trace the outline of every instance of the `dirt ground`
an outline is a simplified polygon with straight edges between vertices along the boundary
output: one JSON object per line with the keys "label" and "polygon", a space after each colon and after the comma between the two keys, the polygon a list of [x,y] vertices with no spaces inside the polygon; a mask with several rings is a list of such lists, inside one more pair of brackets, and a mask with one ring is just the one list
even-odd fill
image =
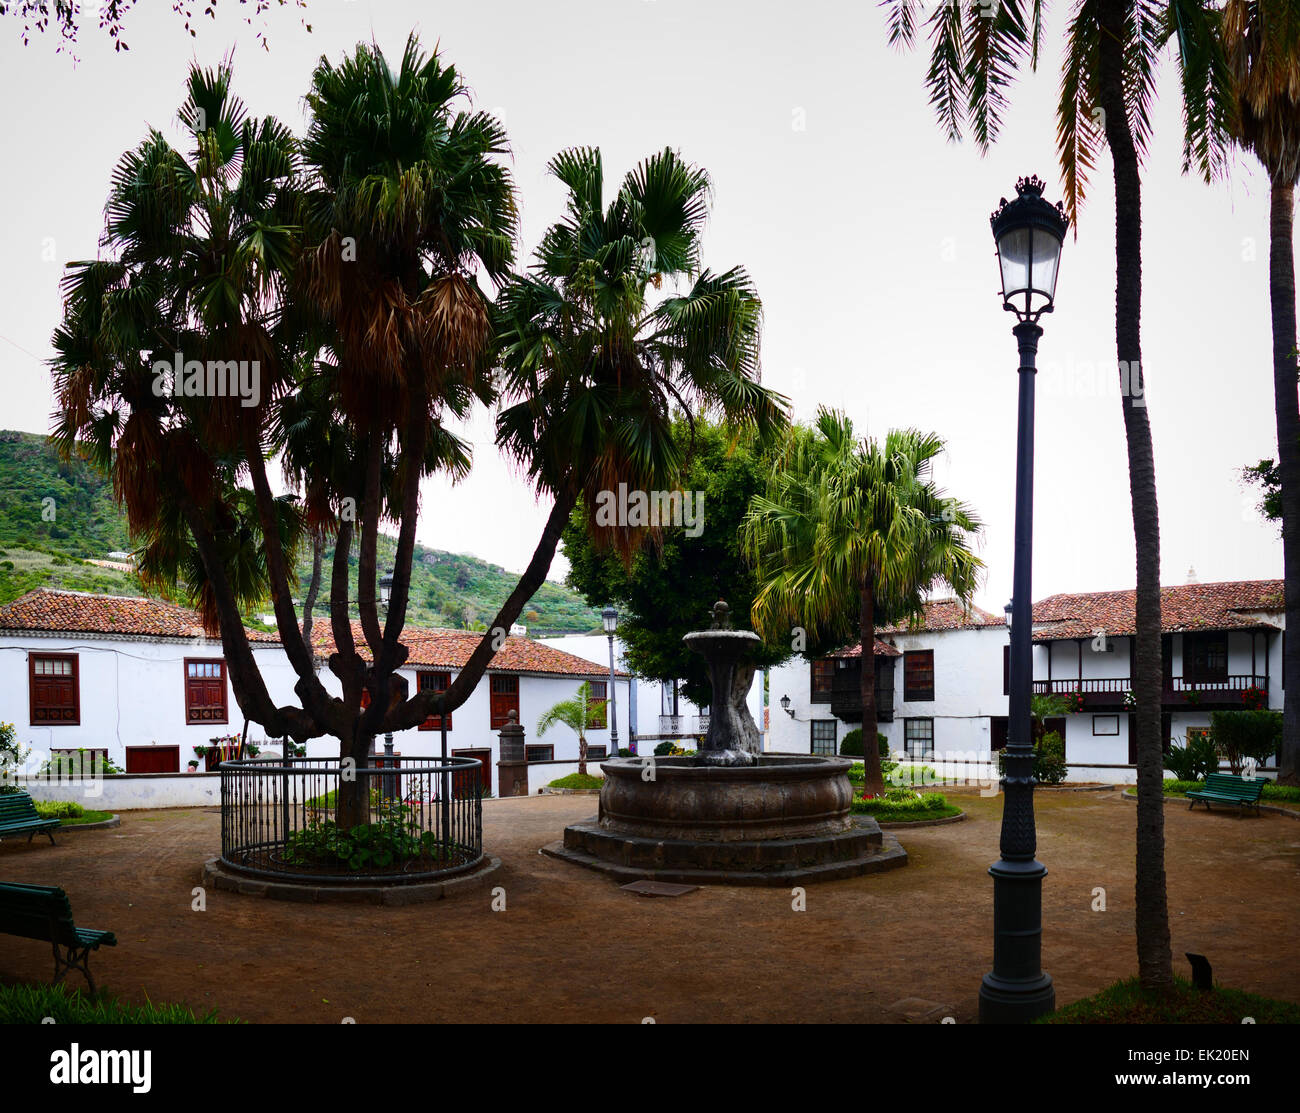
{"label": "dirt ground", "polygon": [[[985,871],[997,855],[1001,800],[964,792],[949,794],[969,812],[965,823],[896,832],[911,857],[906,869],[808,887],[805,912],[795,912],[788,889],[706,887],[676,899],[627,894],[603,875],[542,856],[537,848],[560,837],[564,825],[594,813],[594,799],[570,796],[488,801],[484,807],[485,846],[504,861],[494,883],[505,888],[507,908],[492,912],[488,892],[408,907],[295,904],[210,890],[205,912],[190,911],[200,865],[219,846],[219,814],[207,808],[125,813],[121,828],[64,835],[59,846],[10,840],[0,844],[0,879],[65,887],[79,925],[115,931],[120,944],[91,958],[100,985],[131,1001],[177,1002],[253,1022],[562,1022],[900,1022],[898,1003],[910,997],[945,1007],[928,1017],[974,1021],[979,980],[991,963],[992,883]],[[1220,983],[1300,1002],[1300,822],[1277,815],[1244,816],[1166,805],[1167,857],[1175,968],[1187,974],[1186,950],[1207,954]],[[1044,890],[1044,967],[1055,979],[1058,1005],[1068,1003],[1136,971],[1132,908],[1135,807],[1108,793],[1038,793],[1039,857],[1050,869]],[[49,945],[0,935],[0,981],[48,981],[53,971]],[[1097,886],[1105,889],[1106,911],[1092,911]]]}

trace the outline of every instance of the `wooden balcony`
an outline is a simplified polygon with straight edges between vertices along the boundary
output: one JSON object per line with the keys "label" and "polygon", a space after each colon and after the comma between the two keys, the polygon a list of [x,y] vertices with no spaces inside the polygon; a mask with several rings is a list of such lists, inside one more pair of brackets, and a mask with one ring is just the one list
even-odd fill
{"label": "wooden balcony", "polygon": [[[835,669],[832,680],[830,707],[831,714],[845,722],[860,723],[862,719],[860,680],[860,659],[848,659],[848,666]],[[875,695],[877,722],[892,722],[894,718],[894,658],[876,658]]]}
{"label": "wooden balcony", "polygon": [[[1243,693],[1253,686],[1268,692],[1268,677],[1241,673],[1216,681],[1196,681],[1178,677],[1165,677],[1162,686],[1162,705],[1165,709],[1200,708],[1211,710],[1232,710],[1244,708]],[[1082,693],[1084,709],[1120,709],[1124,707],[1126,694],[1131,691],[1132,681],[1129,677],[1072,679],[1034,680],[1033,694],[1072,695]]]}

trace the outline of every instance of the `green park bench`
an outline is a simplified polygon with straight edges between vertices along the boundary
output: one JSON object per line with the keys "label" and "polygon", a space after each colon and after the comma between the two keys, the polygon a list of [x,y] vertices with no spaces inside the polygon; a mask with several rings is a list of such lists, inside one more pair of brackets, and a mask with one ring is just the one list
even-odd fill
{"label": "green park bench", "polygon": [[55,963],[54,984],[58,984],[70,969],[80,969],[85,976],[93,995],[96,989],[88,967],[89,953],[103,945],[116,946],[116,939],[112,932],[81,928],[75,925],[67,895],[61,888],[0,882],[0,933],[46,941],[52,944]]}
{"label": "green park bench", "polygon": [[44,833],[54,843],[51,831],[61,825],[59,819],[44,819],[38,815],[31,798],[26,792],[0,795],[0,839],[9,835],[28,834],[28,843],[36,833]]}
{"label": "green park bench", "polygon": [[1236,805],[1241,808],[1253,805],[1259,815],[1259,803],[1264,783],[1264,778],[1247,780],[1232,774],[1211,773],[1207,775],[1203,788],[1187,791],[1186,796],[1190,799],[1189,810],[1199,801],[1204,803],[1209,811],[1211,801]]}

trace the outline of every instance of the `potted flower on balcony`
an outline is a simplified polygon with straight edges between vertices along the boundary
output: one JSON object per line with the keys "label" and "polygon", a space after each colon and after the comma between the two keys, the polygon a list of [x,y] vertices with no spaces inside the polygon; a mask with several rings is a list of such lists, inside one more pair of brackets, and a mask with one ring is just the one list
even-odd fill
{"label": "potted flower on balcony", "polygon": [[205,762],[207,747],[201,745],[197,745],[192,748],[196,758],[189,763],[189,768],[191,772],[197,771],[200,762]]}
{"label": "potted flower on balcony", "polygon": [[1066,697],[1069,713],[1080,713],[1084,711],[1086,703],[1084,693],[1080,690],[1075,690]]}
{"label": "potted flower on balcony", "polygon": [[1261,687],[1253,684],[1242,691],[1242,701],[1247,710],[1264,710],[1267,706],[1267,691]]}
{"label": "potted flower on balcony", "polygon": [[1136,710],[1137,704],[1136,695],[1130,690],[1126,690],[1123,695],[1123,705],[1126,710],[1132,711]]}

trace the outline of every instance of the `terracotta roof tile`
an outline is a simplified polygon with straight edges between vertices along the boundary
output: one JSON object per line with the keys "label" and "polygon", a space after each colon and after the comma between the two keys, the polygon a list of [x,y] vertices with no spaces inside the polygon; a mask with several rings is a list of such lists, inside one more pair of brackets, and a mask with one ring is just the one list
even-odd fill
{"label": "terracotta roof tile", "polygon": [[[878,638],[874,641],[873,656],[896,657],[901,656],[901,651]],[[862,654],[859,641],[827,655],[836,658],[860,658]]]}
{"label": "terracotta roof tile", "polygon": [[[508,636],[488,665],[489,670],[517,673],[554,674],[598,679],[608,677],[608,669],[599,664],[525,637]],[[482,632],[406,626],[400,639],[409,649],[406,667],[424,667],[457,670],[464,666],[482,637]],[[332,630],[328,621],[313,628],[313,651],[326,658],[336,651]],[[359,621],[351,624],[358,653],[367,661],[371,657]],[[616,669],[616,676],[625,677],[627,673]]]}
{"label": "terracotta roof tile", "polygon": [[[0,608],[0,631],[37,631],[67,633],[95,633],[142,637],[193,638],[204,637],[204,631],[198,614],[190,609],[156,599],[118,596],[41,588],[32,591]],[[278,642],[277,635],[249,630],[250,642]]]}
{"label": "terracotta roof tile", "polygon": [[[1261,619],[1260,612],[1280,612],[1283,608],[1283,580],[1263,580],[1259,581],[1236,581],[1163,587],[1161,593],[1162,632],[1259,628],[1276,625]],[[1111,636],[1127,636],[1135,633],[1135,590],[1053,595],[1035,603],[1032,610],[1036,642],[1094,636],[1098,629]]]}
{"label": "terracotta roof tile", "polygon": [[877,629],[877,634],[897,634],[913,632],[963,629],[1005,625],[1005,617],[990,613],[972,605],[966,608],[955,597],[928,601],[924,606],[922,613],[913,621]]}

